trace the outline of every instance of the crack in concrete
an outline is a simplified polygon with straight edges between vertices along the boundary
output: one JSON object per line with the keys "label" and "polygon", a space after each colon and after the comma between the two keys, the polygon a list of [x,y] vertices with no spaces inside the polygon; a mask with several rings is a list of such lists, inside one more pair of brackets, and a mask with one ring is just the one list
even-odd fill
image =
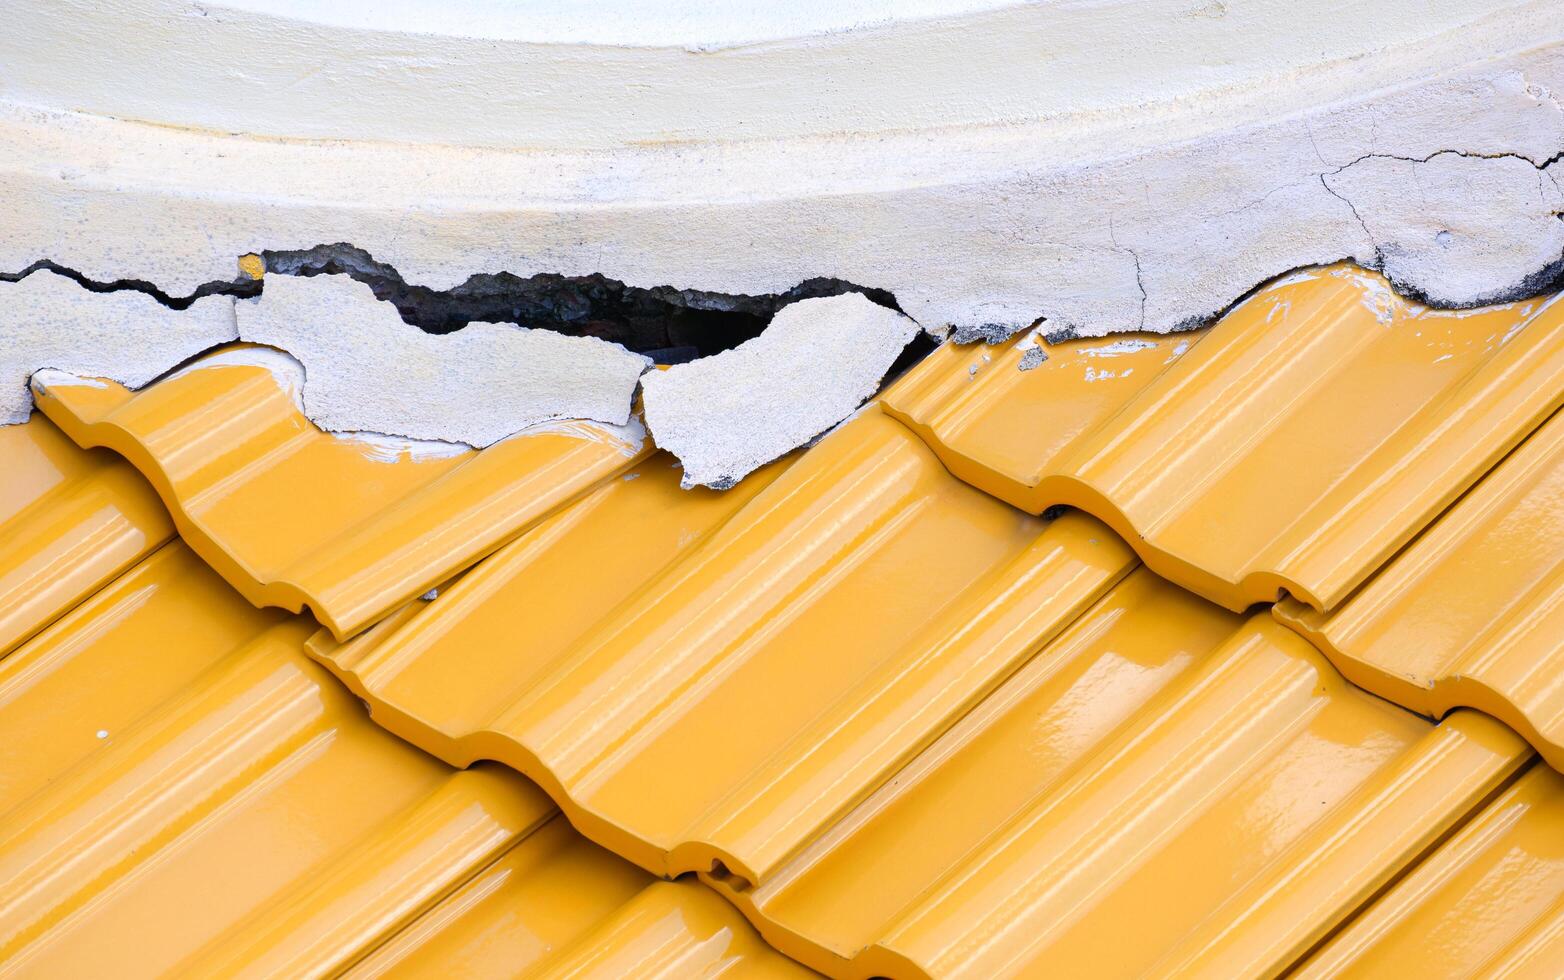
{"label": "crack in concrete", "polygon": [[[661,363],[677,363],[727,350],[760,334],[775,312],[796,301],[858,292],[879,306],[903,312],[891,292],[830,277],[812,277],[783,292],[766,294],[725,293],[668,286],[634,287],[599,274],[572,276],[545,273],[523,278],[507,272],[474,274],[453,289],[439,290],[407,283],[395,266],[376,260],[369,251],[345,242],[299,250],[259,250],[254,253],[267,274],[301,276],[343,274],[370,287],[376,298],[394,306],[404,322],[436,336],[456,332],[475,322],[504,323],[618,343],[633,351],[653,356]],[[153,283],[139,279],[97,280],[45,257],[14,273],[0,273],[0,282],[18,282],[42,270],[56,273],[95,293],[133,292],[142,294],[173,310],[184,310],[203,297],[220,295],[246,300],[264,295],[264,278],[243,274],[202,284],[186,296],[172,296]]]}
{"label": "crack in concrete", "polygon": [[616,342],[668,364],[721,352],[759,335],[778,310],[799,300],[859,293],[874,303],[900,313],[902,309],[889,291],[830,277],[811,277],[782,292],[763,294],[727,293],[670,286],[636,287],[598,273],[576,276],[542,273],[523,278],[507,272],[474,274],[452,289],[438,290],[409,283],[393,265],[376,260],[369,251],[346,242],[298,250],[265,250],[258,252],[268,274],[299,276],[342,274],[368,286],[376,298],[394,306],[404,321],[434,335],[455,332],[474,322],[505,323]]}
{"label": "crack in concrete", "polygon": [[186,310],[199,299],[214,295],[228,295],[237,298],[247,298],[259,295],[262,283],[246,276],[240,276],[230,281],[213,281],[203,284],[186,296],[172,296],[153,283],[141,279],[125,278],[108,281],[95,280],[72,268],[45,258],[35,261],[15,273],[0,272],[0,282],[19,282],[38,272],[51,272],[75,282],[88,291],[98,293],[133,292],[144,294],[164,306],[174,310]]}

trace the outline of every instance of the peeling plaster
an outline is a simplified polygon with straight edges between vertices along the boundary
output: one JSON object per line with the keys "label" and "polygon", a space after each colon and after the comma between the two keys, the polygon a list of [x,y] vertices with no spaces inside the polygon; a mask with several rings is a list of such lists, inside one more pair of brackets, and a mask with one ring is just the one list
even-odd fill
{"label": "peeling plaster", "polygon": [[306,415],[327,431],[364,431],[418,439],[458,442],[481,448],[529,426],[557,419],[585,419],[615,425],[629,423],[636,382],[651,361],[612,343],[513,326],[478,323],[447,335],[431,335],[405,323],[391,305],[375,299],[368,287],[344,276],[293,277],[270,276],[261,298],[237,303],[239,339],[285,350],[304,365],[303,404]]}
{"label": "peeling plaster", "polygon": [[97,294],[52,271],[37,271],[15,282],[0,281],[0,424],[25,423],[33,407],[29,378],[36,370],[55,369],[89,377],[110,379],[132,387],[146,384],[172,366],[210,347],[236,339],[233,299],[217,295],[198,300],[182,311],[172,310],[142,292],[130,291]]}
{"label": "peeling plaster", "polygon": [[780,311],[762,335],[726,352],[645,375],[642,383],[645,420],[656,444],[677,456],[684,468],[681,486],[727,489],[754,469],[806,443],[846,418],[877,390],[883,377],[920,328],[912,320],[855,295],[803,300]]}

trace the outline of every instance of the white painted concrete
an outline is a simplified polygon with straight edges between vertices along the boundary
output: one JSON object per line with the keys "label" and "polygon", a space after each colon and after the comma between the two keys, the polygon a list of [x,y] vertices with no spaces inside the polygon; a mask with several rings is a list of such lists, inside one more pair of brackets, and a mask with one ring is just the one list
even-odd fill
{"label": "white painted concrete", "polygon": [[530,426],[559,419],[585,419],[615,425],[628,424],[638,378],[651,361],[612,343],[501,324],[475,323],[448,335],[431,335],[403,322],[393,306],[375,300],[368,287],[342,276],[293,277],[272,276],[260,298],[236,303],[240,339],[285,350],[303,366],[302,404],[306,415],[327,431],[364,431],[421,440],[446,440],[482,448]]}
{"label": "white painted concrete", "polygon": [[16,282],[0,281],[0,424],[25,423],[33,407],[29,378],[36,370],[53,369],[93,378],[105,378],[131,386],[144,385],[174,365],[210,347],[236,339],[233,301],[225,297],[205,297],[184,311],[173,311],[143,293],[125,291],[103,294],[90,293],[74,282],[49,271],[38,271]]}
{"label": "white painted concrete", "polygon": [[[1090,335],[1184,327],[1217,313],[1256,284],[1292,268],[1350,258],[1385,271],[1399,289],[1447,305],[1473,305],[1546,285],[1564,257],[1557,213],[1564,140],[1564,24],[1556,0],[1444,0],[1363,4],[1344,0],[1122,0],[932,7],[800,5],[753,24],[707,12],[651,30],[661,6],[620,3],[597,25],[525,4],[488,23],[477,6],[461,8],[437,30],[426,5],[391,6],[376,20],[291,6],[139,0],[15,0],[0,46],[0,272],[49,256],[98,280],[137,276],[176,294],[233,274],[239,253],[347,241],[396,266],[409,281],[444,289],[477,272],[604,274],[632,285],[775,293],[816,275],[887,289],[923,327],[992,325],[998,334],[1032,325]],[[404,359],[424,357],[419,337],[385,334]],[[425,435],[461,439],[430,417]]]}
{"label": "white painted concrete", "polygon": [[802,300],[781,309],[761,335],[721,353],[645,375],[642,383],[644,416],[655,443],[676,455],[684,467],[682,486],[730,487],[753,470],[803,444],[846,418],[874,393],[894,361],[919,330],[911,320],[853,293],[840,296]]}

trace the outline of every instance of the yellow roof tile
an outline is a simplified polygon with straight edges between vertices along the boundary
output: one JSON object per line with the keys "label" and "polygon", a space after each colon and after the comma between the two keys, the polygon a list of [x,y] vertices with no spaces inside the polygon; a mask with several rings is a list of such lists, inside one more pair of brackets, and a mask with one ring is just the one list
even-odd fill
{"label": "yellow roof tile", "polygon": [[[1032,371],[1020,351],[944,349],[873,405],[798,456],[757,472],[733,491],[681,491],[669,457],[630,451],[570,428],[531,433],[476,454],[382,462],[363,443],[319,433],[264,364],[222,354],[140,392],[51,376],[39,404],[82,444],[112,446],[152,477],[188,545],[129,465],[78,449],[46,420],[0,431],[0,974],[788,976],[1548,973],[1564,950],[1563,780],[1498,719],[1458,709],[1436,724],[1380,696],[1433,716],[1464,705],[1508,720],[1555,759],[1564,737],[1555,674],[1564,526],[1564,305],[1527,304],[1437,315],[1390,298],[1377,279],[1338,269],[1289,278],[1197,336],[1071,342]],[[1138,566],[1129,544],[1081,510],[1029,516],[1058,501],[1092,509],[1129,534],[1150,565],[1234,608],[1288,587],[1284,604],[1249,616],[1212,604]],[[564,817],[661,880],[583,838]]]}
{"label": "yellow roof tile", "polygon": [[[365,972],[416,973],[419,958],[494,968],[570,969],[574,976],[652,975],[669,965],[741,968],[765,977],[806,972],[765,946],[738,913],[697,883],[654,884],[645,873],[583,840],[562,821],[546,796],[516,774],[490,765],[455,771],[370,724],[359,704],[300,650],[314,623],[246,603],[179,542],[161,548],[0,662],[0,880],[0,972],[42,976],[321,975],[358,963]],[[481,932],[486,922],[506,927],[499,940]]]}
{"label": "yellow roof tile", "polygon": [[1324,947],[1295,975],[1302,977],[1556,977],[1564,960],[1564,803],[1564,776],[1542,764],[1535,766]]}
{"label": "yellow roof tile", "polygon": [[174,527],[151,489],[130,465],[105,452],[82,453],[47,420],[35,414],[26,424],[0,428],[0,460],[4,461],[0,482],[0,657],[170,538]]}
{"label": "yellow roof tile", "polygon": [[662,882],[581,838],[560,816],[534,832],[348,971],[346,977],[468,977],[497,976],[622,978],[728,976],[799,978],[815,974],[768,947],[728,903],[695,881]]}
{"label": "yellow roof tile", "polygon": [[1500,718],[1525,735],[1556,768],[1564,768],[1564,544],[1564,415],[1556,415],[1502,462],[1446,514],[1337,611],[1325,616],[1292,600],[1274,607],[1275,615],[1311,639],[1351,680],[1405,707],[1438,717],[1456,706],[1474,707]]}
{"label": "yellow roof tile", "polygon": [[1301,638],[1259,614],[1244,621],[1138,570],[883,787],[755,889],[736,889],[714,877],[780,950],[839,976],[999,976],[1045,972],[1066,976],[1251,976],[1277,974],[1327,934],[1484,799],[1530,756],[1522,740],[1480,714],[1460,713],[1438,727],[1349,686]]}
{"label": "yellow roof tile", "polygon": [[913,426],[957,476],[1030,512],[1069,503],[1095,514],[1119,531],[1157,572],[1233,610],[1276,599],[1283,588],[1318,609],[1331,609],[1564,401],[1564,303],[1535,301],[1461,312],[1432,311],[1397,298],[1378,276],[1339,267],[1289,277],[1264,289],[1205,332],[1178,337],[1075,341],[1047,348],[1051,359],[1030,371],[1019,371],[1019,344],[976,372],[973,352],[947,346],[903,379],[885,398],[886,411]]}
{"label": "yellow roof tile", "polygon": [[134,393],[112,382],[66,383],[56,377],[34,386],[40,408],[82,446],[106,446],[128,458],[155,486],[188,544],[252,602],[298,611],[306,605],[338,636],[349,636],[498,547],[535,520],[607,476],[621,471],[649,449],[626,444],[602,428],[585,424],[534,428],[485,450],[453,456],[385,458],[373,445],[320,432],[301,414],[285,384],[265,366],[217,357]]}
{"label": "yellow roof tile", "polygon": [[1025,515],[953,479],[906,428],[871,409],[838,429],[791,466],[725,494],[677,490],[677,474],[657,457],[532,530],[421,608],[341,647],[318,641],[312,651],[372,704],[377,721],[451,762],[500,759],[543,783],[586,834],[659,874],[711,868],[714,861],[750,881],[760,881],[836,816],[878,786],[1131,568],[1133,554],[1101,524],[1079,513],[1050,522]]}

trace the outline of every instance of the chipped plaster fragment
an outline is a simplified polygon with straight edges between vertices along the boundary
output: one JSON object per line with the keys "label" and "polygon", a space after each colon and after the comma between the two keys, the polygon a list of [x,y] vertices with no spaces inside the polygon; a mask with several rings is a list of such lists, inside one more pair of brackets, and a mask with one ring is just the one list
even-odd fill
{"label": "chipped plaster fragment", "polygon": [[725,489],[758,467],[803,444],[843,420],[875,392],[883,376],[920,328],[913,320],[855,294],[800,301],[781,310],[761,335],[728,351],[646,375],[641,382],[646,422],[657,445],[675,454],[683,465],[682,486]]}
{"label": "chipped plaster fragment", "polygon": [[433,336],[403,322],[393,306],[376,300],[367,287],[344,276],[268,276],[261,299],[238,304],[239,337],[286,351],[304,365],[303,408],[312,421],[327,431],[367,432],[418,439],[465,443],[482,448],[525,428],[552,420],[584,419],[621,426],[630,421],[631,401],[639,375],[651,362],[612,343],[507,325],[476,323],[446,335]]}
{"label": "chipped plaster fragment", "polygon": [[170,368],[207,348],[236,339],[233,299],[220,296],[204,297],[181,311],[168,308],[150,296],[137,291],[91,292],[69,279],[49,271],[37,271],[15,282],[0,281],[0,420],[0,425],[26,422],[33,406],[28,380],[32,373],[52,369],[93,378],[106,378],[134,388],[145,385]]}

